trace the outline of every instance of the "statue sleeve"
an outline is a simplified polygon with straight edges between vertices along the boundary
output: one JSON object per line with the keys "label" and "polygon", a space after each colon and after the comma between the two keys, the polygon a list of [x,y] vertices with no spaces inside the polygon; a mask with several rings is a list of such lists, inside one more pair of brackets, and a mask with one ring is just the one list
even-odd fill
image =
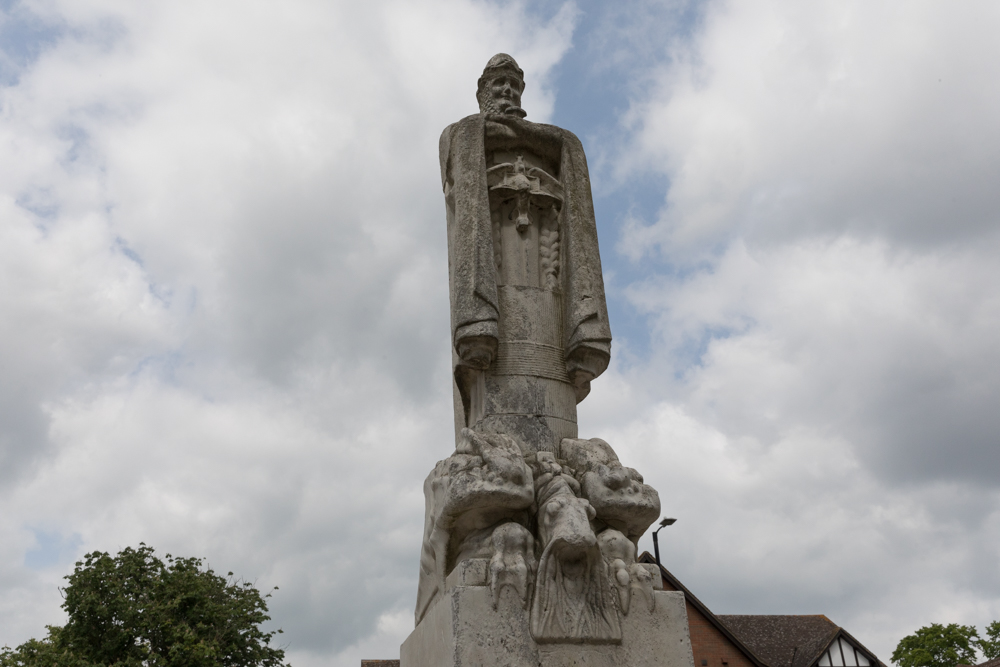
{"label": "statue sleeve", "polygon": [[446,128],[440,139],[440,163],[447,210],[449,270],[453,345],[467,336],[485,336],[498,337],[498,304],[492,242],[491,220],[487,191],[483,117],[476,113]]}
{"label": "statue sleeve", "polygon": [[565,282],[565,348],[568,356],[582,345],[610,354],[611,334],[607,311],[590,181],[584,150],[578,138],[570,132],[563,130],[563,147],[561,161],[561,173],[566,195],[566,223],[564,227],[565,258],[567,275]]}

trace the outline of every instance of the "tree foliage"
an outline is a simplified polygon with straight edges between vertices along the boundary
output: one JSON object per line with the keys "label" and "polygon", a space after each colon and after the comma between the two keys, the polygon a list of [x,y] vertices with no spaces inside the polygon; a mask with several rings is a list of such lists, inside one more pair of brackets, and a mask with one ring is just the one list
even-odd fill
{"label": "tree foliage", "polygon": [[981,642],[975,626],[954,624],[947,625],[933,624],[921,628],[913,634],[903,638],[898,644],[891,657],[892,661],[901,667],[954,667],[959,664],[974,665],[976,661],[976,649]]}
{"label": "tree foliage", "polygon": [[1000,621],[994,621],[985,627],[986,638],[979,639],[979,647],[986,660],[992,660],[1000,657]]}
{"label": "tree foliage", "polygon": [[282,630],[263,632],[259,625],[268,620],[266,600],[251,583],[235,579],[230,571],[225,579],[210,569],[202,570],[202,558],[176,558],[167,553],[164,562],[155,556],[153,549],[141,543],[139,549],[125,548],[114,558],[103,552],[89,553],[66,578],[63,607],[70,618],[64,627],[48,626],[48,636],[41,640],[32,639],[14,649],[4,648],[0,653],[0,667],[281,667],[285,651],[268,646],[272,638]]}

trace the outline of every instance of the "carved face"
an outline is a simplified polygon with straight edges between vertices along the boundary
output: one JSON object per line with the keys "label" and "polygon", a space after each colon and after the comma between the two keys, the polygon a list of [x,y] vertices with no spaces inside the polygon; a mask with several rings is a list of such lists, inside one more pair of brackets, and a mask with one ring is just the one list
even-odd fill
{"label": "carved face", "polygon": [[627,565],[635,562],[635,546],[627,537],[617,530],[611,529],[607,529],[599,535],[598,540],[602,555],[609,563],[617,560],[621,560],[623,564]]}
{"label": "carved face", "polygon": [[490,81],[487,88],[487,92],[491,97],[496,111],[502,114],[513,108],[520,108],[521,94],[524,83],[513,71],[501,70]]}
{"label": "carved face", "polygon": [[612,491],[624,494],[642,493],[643,478],[636,470],[618,465],[603,465],[598,465],[595,472],[603,485]]}
{"label": "carved face", "polygon": [[619,465],[597,465],[595,470],[584,474],[582,484],[583,495],[592,503],[600,518],[610,526],[622,532],[631,539],[637,539],[659,515],[660,504],[658,495],[652,487],[644,484],[638,472],[630,468],[623,467]]}
{"label": "carved face", "polygon": [[539,534],[543,544],[548,547],[552,542],[557,553],[564,555],[571,553],[583,554],[596,545],[596,538],[590,523],[595,517],[595,511],[587,500],[570,495],[558,495],[550,500],[541,507],[538,514]]}
{"label": "carved face", "polygon": [[601,521],[625,534],[630,539],[637,539],[658,516],[660,505],[656,491],[644,483],[641,475],[633,469],[622,466],[608,443],[597,438],[588,440],[566,439],[561,442],[561,451],[570,466],[584,473],[579,477],[583,496],[589,500]]}

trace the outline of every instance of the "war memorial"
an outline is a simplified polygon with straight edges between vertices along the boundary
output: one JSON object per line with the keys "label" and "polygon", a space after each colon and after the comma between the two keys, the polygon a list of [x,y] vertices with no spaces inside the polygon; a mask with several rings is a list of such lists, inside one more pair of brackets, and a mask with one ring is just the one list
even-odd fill
{"label": "war memorial", "polygon": [[414,630],[401,647],[400,667],[643,667],[647,666],[694,667],[683,593],[664,590],[657,565],[636,562],[637,541],[660,514],[659,496],[634,469],[623,466],[610,443],[578,434],[577,408],[610,361],[611,340],[586,156],[577,137],[562,128],[528,121],[520,103],[525,77],[513,58],[501,53],[489,60],[477,86],[480,111],[445,128],[440,141],[440,165],[447,217],[456,443],[453,454],[436,464],[424,483],[426,507]]}

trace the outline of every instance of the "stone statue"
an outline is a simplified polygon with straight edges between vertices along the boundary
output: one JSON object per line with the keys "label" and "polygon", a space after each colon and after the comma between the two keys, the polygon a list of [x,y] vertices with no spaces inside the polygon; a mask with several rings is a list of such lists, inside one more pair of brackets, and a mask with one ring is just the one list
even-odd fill
{"label": "stone statue", "polygon": [[557,127],[529,122],[520,106],[524,74],[512,57],[501,53],[490,60],[478,84],[479,112],[446,128],[440,139],[440,163],[447,213],[457,426],[517,435],[530,446],[552,450],[563,437],[577,437],[576,404],[587,396],[591,382],[608,367],[611,342],[588,171],[582,145],[575,135]]}
{"label": "stone statue", "polygon": [[457,448],[437,464],[424,483],[426,509],[414,632],[401,649],[402,667],[579,664],[567,647],[587,645],[595,652],[586,665],[660,665],[668,655],[681,655],[676,667],[692,667],[683,598],[661,590],[659,572],[635,561],[638,539],[659,515],[659,497],[636,470],[624,467],[607,441],[578,438],[575,406],[589,394],[591,382],[608,368],[611,342],[586,158],[579,140],[567,130],[527,121],[520,102],[525,77],[513,58],[501,53],[489,60],[477,87],[480,112],[446,128],[440,140],[440,162],[447,214]]}

